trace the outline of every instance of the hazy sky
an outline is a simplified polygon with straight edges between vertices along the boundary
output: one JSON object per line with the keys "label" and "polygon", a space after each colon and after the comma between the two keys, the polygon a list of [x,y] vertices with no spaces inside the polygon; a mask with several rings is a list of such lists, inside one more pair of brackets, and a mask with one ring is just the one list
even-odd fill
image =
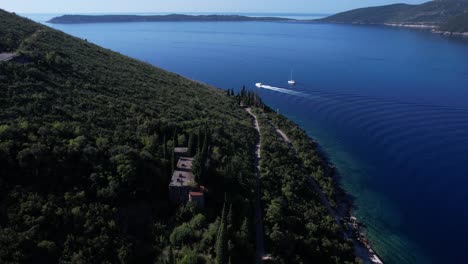
{"label": "hazy sky", "polygon": [[279,12],[302,13],[334,13],[360,7],[380,5],[402,2],[407,3],[421,3],[429,0],[318,0],[0,0],[0,8],[13,12],[22,13],[91,13],[120,12],[132,13],[133,12]]}

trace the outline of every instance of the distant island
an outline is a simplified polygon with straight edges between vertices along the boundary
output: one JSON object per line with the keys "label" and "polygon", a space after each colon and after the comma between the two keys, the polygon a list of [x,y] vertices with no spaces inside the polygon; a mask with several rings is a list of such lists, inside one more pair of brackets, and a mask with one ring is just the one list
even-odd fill
{"label": "distant island", "polygon": [[135,22],[225,22],[236,21],[240,22],[255,21],[264,21],[268,22],[275,21],[295,21],[294,19],[275,17],[254,17],[235,15],[195,15],[173,14],[168,15],[65,15],[51,19],[47,23],[60,24],[72,24],[95,23],[112,23]]}
{"label": "distant island", "polygon": [[355,9],[329,16],[324,18],[311,20],[301,20],[279,17],[256,17],[236,15],[190,15],[180,14],[158,15],[65,15],[54,18],[46,22],[54,24],[75,24],[98,23],[153,22],[246,22],[250,21],[269,22],[314,22],[337,23],[364,24],[374,24],[381,25],[431,29],[435,33],[439,33],[453,35],[468,35],[468,0],[434,0],[419,5],[401,4],[394,4],[388,5]]}
{"label": "distant island", "polygon": [[432,28],[436,33],[468,32],[468,21],[466,12],[468,12],[468,0],[435,0],[418,5],[400,4],[396,4],[374,7],[362,8],[340,13],[318,20],[322,22],[342,23],[363,24],[378,24],[394,26],[416,27],[427,28]]}

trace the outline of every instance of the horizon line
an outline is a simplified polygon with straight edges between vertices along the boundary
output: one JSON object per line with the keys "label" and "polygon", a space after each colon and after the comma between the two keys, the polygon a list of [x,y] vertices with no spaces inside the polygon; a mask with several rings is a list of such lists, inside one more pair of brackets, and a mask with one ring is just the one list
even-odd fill
{"label": "horizon line", "polygon": [[173,11],[145,12],[141,11],[135,12],[96,12],[91,12],[36,12],[38,13],[32,12],[10,12],[12,13],[23,14],[46,15],[67,14],[72,15],[79,14],[77,15],[84,14],[269,14],[292,15],[329,15],[335,13],[323,13],[319,12],[315,13],[311,12],[312,13],[306,13],[284,12],[257,12],[253,11],[245,12],[229,12],[231,11],[225,12],[218,11],[198,12],[181,12]]}

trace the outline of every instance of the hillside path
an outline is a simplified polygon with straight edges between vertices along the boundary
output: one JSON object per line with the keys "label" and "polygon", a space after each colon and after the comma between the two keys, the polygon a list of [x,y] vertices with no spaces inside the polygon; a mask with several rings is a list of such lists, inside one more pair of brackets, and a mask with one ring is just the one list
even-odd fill
{"label": "hillside path", "polygon": [[[326,208],[329,214],[334,217],[336,223],[339,225],[340,220],[339,222],[340,217],[339,216],[336,212],[331,205],[331,204],[324,193],[315,180],[311,175],[308,175],[308,180],[311,185],[313,190],[318,194],[321,202]],[[289,148],[297,158],[299,158],[297,153],[295,149],[292,144],[291,140],[288,137],[283,131],[278,128],[276,128],[277,133],[280,135]],[[304,167],[302,165],[302,170],[306,171]]]}
{"label": "hillside path", "polygon": [[258,135],[258,140],[256,146],[256,159],[255,163],[256,171],[256,190],[255,213],[255,221],[256,243],[256,254],[255,263],[262,263],[263,258],[265,249],[264,248],[263,218],[262,217],[261,194],[260,168],[261,148],[261,142],[260,128],[258,120],[255,114],[254,115],[249,107],[245,109],[254,119],[254,126],[257,131]]}

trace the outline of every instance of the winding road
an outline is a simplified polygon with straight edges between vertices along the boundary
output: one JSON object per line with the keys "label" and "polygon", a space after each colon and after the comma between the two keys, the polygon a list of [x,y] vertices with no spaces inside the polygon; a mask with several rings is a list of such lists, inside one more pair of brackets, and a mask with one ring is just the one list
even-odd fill
{"label": "winding road", "polygon": [[256,254],[255,263],[262,263],[264,256],[264,241],[263,222],[261,200],[261,190],[260,173],[259,175],[260,170],[260,166],[259,162],[261,157],[261,142],[260,127],[256,115],[252,113],[251,108],[244,109],[254,118],[254,126],[258,133],[258,140],[256,146],[256,159],[255,163],[256,171],[256,190],[255,213],[255,221],[256,243]]}
{"label": "winding road", "polygon": [[[256,169],[256,190],[255,213],[256,250],[255,263],[259,264],[262,263],[265,258],[263,219],[262,215],[261,196],[260,164],[259,162],[261,157],[261,141],[260,126],[256,115],[252,112],[251,108],[244,109],[254,118],[254,126],[258,134],[258,139],[255,150],[256,156],[255,165]],[[376,253],[369,247],[362,244],[353,237],[351,229],[345,230],[342,232],[346,239],[352,239],[354,246],[356,255],[360,257],[365,263],[376,264],[383,264],[383,263]],[[308,174],[308,180],[312,188],[319,196],[321,202],[326,208],[328,212],[334,219],[337,224],[341,226],[340,221],[342,217],[339,213],[334,210],[326,196],[320,187],[312,176]],[[279,135],[288,146],[295,156],[299,158],[298,154],[291,141],[287,135],[280,129],[270,122],[270,125],[274,127]],[[306,171],[305,166],[301,164],[302,169]]]}

